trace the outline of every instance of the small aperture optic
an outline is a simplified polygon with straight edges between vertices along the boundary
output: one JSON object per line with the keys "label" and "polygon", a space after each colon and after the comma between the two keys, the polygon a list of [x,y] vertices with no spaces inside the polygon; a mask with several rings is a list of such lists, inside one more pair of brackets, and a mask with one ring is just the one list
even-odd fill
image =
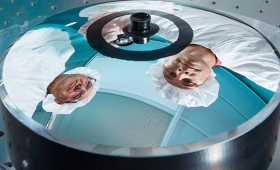
{"label": "small aperture optic", "polygon": [[144,44],[148,42],[149,42],[151,36],[155,34],[159,31],[159,26],[158,26],[155,24],[151,23],[151,16],[147,13],[141,12],[137,12],[139,13],[133,13],[130,18],[130,24],[124,27],[123,30],[126,35],[130,37],[133,42],[139,44]]}

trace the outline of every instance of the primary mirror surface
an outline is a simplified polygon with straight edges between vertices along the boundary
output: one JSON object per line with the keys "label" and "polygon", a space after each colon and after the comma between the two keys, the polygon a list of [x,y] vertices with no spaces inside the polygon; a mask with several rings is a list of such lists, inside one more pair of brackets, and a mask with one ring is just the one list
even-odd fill
{"label": "primary mirror surface", "polygon": [[[238,22],[214,13],[166,2],[138,2],[138,8],[129,1],[108,3],[71,10],[50,17],[41,23],[33,27],[14,43],[6,57],[3,70],[4,85],[11,101],[23,112],[34,106],[34,111],[28,116],[44,126],[54,131],[70,137],[97,144],[122,147],[134,147],[138,148],[180,145],[210,138],[233,129],[256,115],[269,101],[278,87],[279,75],[279,68],[278,58],[266,40],[254,30]],[[199,45],[211,50],[222,63],[211,67],[216,84],[203,84],[205,90],[182,90],[156,83],[157,76],[163,73],[160,68],[154,78],[146,74],[149,70],[158,64],[160,60],[138,61],[118,59],[113,56],[105,56],[90,46],[85,35],[87,34],[86,29],[105,14],[128,9],[145,9],[152,10],[161,4],[157,10],[172,14],[186,21],[192,29],[194,36],[191,44]],[[56,77],[78,67],[84,67],[97,71],[100,76],[90,88],[100,86],[93,98],[84,105],[76,108],[68,114],[61,111],[54,113],[43,110],[43,102],[47,88]],[[176,41],[179,36],[179,28],[174,26],[173,22],[159,16],[152,16],[152,22],[157,23],[160,28],[160,32],[152,36],[150,41],[145,44],[133,44],[129,46],[119,47],[112,43],[115,35],[121,32],[120,27],[129,23],[129,16],[119,17],[104,27],[105,31],[101,33],[106,41],[114,48],[130,51],[151,51],[166,48]],[[11,73],[22,73],[23,77]],[[70,107],[72,107],[71,103],[63,103]],[[162,76],[159,82],[166,81]],[[26,104],[28,100],[36,102]]]}

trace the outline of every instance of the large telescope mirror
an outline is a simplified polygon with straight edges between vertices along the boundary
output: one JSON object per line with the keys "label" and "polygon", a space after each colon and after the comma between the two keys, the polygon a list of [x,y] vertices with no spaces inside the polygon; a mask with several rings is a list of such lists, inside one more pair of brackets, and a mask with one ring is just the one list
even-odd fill
{"label": "large telescope mirror", "polygon": [[[100,169],[166,169],[207,168],[226,169],[230,168],[245,169],[267,168],[273,159],[278,137],[279,121],[279,53],[272,43],[256,29],[245,23],[224,13],[178,3],[154,1],[141,2],[123,1],[99,4],[66,11],[50,17],[25,32],[6,50],[1,59],[1,79],[0,94],[3,104],[3,120],[8,151],[13,165],[18,169],[35,169],[76,168],[85,169],[94,166]],[[194,77],[201,74],[209,76]]]}

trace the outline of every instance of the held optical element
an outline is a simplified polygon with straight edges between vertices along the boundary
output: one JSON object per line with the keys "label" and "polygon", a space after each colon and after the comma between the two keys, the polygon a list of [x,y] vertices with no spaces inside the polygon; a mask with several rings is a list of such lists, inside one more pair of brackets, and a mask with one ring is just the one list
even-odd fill
{"label": "held optical element", "polygon": [[130,18],[130,24],[126,26],[123,29],[124,34],[125,32],[125,36],[118,36],[118,38],[119,39],[115,40],[115,44],[119,45],[120,46],[126,46],[132,44],[133,42],[139,44],[144,44],[150,41],[150,36],[151,36],[155,34],[159,31],[159,26],[155,24],[151,23],[151,17],[148,13],[140,12],[138,13],[133,13]]}

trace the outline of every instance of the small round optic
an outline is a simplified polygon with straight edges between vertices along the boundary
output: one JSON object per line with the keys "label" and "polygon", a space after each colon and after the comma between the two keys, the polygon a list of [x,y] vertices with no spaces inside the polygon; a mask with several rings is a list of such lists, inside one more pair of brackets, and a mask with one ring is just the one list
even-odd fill
{"label": "small round optic", "polygon": [[118,35],[118,39],[115,40],[114,43],[119,46],[127,46],[132,44],[133,43],[131,38],[130,37],[123,34],[119,34],[121,35]]}
{"label": "small round optic", "polygon": [[151,17],[146,13],[135,13],[137,14],[133,14],[131,17],[136,20],[140,21],[144,21],[149,19]]}

